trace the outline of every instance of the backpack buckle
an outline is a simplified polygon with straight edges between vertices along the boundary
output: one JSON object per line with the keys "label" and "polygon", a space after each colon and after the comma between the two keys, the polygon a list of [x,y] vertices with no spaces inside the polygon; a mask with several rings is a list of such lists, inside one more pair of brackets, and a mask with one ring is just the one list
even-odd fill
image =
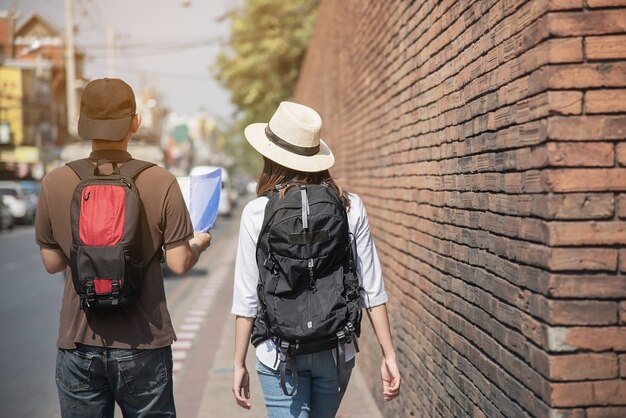
{"label": "backpack buckle", "polygon": [[264,267],[274,275],[278,275],[279,271],[278,268],[278,264],[273,254],[270,253],[263,263]]}
{"label": "backpack buckle", "polygon": [[112,305],[118,305],[119,303],[119,281],[117,280],[112,280],[111,284],[112,288],[111,294],[112,296]]}

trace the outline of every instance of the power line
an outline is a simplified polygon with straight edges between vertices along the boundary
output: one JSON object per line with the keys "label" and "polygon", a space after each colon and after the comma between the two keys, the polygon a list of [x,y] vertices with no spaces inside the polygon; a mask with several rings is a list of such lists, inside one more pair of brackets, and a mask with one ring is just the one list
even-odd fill
{"label": "power line", "polygon": [[[209,38],[191,40],[162,40],[141,42],[125,43],[117,43],[116,46],[121,49],[144,49],[148,51],[166,49],[189,48],[202,47],[223,41],[223,37],[211,37]],[[82,43],[81,47],[92,50],[106,50],[109,45],[103,44],[86,44]]]}

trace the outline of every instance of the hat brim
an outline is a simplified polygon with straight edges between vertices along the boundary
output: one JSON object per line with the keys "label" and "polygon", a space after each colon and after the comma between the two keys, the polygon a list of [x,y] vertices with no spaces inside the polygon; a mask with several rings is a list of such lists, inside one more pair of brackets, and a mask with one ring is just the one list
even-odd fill
{"label": "hat brim", "polygon": [[256,149],[259,153],[271,160],[283,166],[297,171],[306,172],[319,172],[329,169],[334,163],[335,159],[333,153],[323,140],[320,139],[320,149],[317,154],[310,156],[303,156],[282,148],[268,139],[265,133],[266,123],[253,123],[245,128],[244,133],[245,137],[252,147]]}
{"label": "hat brim", "polygon": [[124,139],[129,130],[134,114],[120,119],[110,120],[103,120],[93,119],[81,113],[78,123],[78,134],[82,139],[89,140],[96,140],[119,141]]}

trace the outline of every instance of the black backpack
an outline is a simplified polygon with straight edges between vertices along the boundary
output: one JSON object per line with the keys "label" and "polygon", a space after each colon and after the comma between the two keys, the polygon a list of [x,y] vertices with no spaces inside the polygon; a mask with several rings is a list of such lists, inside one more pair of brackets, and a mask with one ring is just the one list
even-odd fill
{"label": "black backpack", "polygon": [[[342,371],[345,361],[344,344],[353,340],[355,344],[360,333],[361,311],[359,292],[360,287],[356,272],[350,232],[346,213],[340,199],[334,189],[325,185],[301,185],[288,188],[282,199],[277,192],[271,194],[265,210],[264,219],[257,245],[256,256],[260,277],[257,291],[260,307],[254,326],[252,342],[255,346],[269,338],[274,340],[279,354],[278,365],[281,376],[281,385],[285,395],[292,396],[297,389],[297,372],[294,355],[313,353],[338,348],[337,366],[340,388],[345,375]],[[285,370],[289,362],[294,381],[293,390],[288,392],[285,382]]]}
{"label": "black backpack", "polygon": [[114,168],[111,175],[100,175],[100,166],[106,161],[99,161],[95,166],[87,158],[66,163],[81,179],[74,192],[71,204],[71,213],[72,245],[70,253],[70,265],[74,287],[80,298],[81,309],[101,307],[117,307],[132,304],[137,298],[143,282],[144,266],[140,231],[145,220],[144,212],[134,180],[139,173],[155,164],[133,159],[119,165],[112,163]]}

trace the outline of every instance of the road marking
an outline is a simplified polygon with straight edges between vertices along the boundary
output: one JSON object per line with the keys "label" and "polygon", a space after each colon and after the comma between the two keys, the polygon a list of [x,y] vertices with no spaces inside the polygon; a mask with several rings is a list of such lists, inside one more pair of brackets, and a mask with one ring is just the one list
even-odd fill
{"label": "road marking", "polygon": [[225,250],[227,259],[223,261],[217,269],[205,277],[205,283],[199,291],[196,299],[191,305],[183,320],[182,324],[180,327],[183,332],[177,333],[178,339],[172,345],[172,349],[174,364],[174,374],[184,369],[184,363],[196,337],[202,326],[213,304],[219,289],[225,282],[229,272],[228,263],[234,263],[237,241],[233,239],[223,250]]}
{"label": "road marking", "polygon": [[201,328],[200,324],[196,323],[185,323],[181,325],[181,329],[184,331],[197,331]]}
{"label": "road marking", "polygon": [[195,332],[179,332],[181,333],[177,333],[177,336],[178,340],[192,340],[195,338],[196,334]]}
{"label": "road marking", "polygon": [[185,350],[190,348],[192,344],[192,341],[183,341],[177,340],[179,341],[175,341],[172,345],[172,349],[175,350]]}

